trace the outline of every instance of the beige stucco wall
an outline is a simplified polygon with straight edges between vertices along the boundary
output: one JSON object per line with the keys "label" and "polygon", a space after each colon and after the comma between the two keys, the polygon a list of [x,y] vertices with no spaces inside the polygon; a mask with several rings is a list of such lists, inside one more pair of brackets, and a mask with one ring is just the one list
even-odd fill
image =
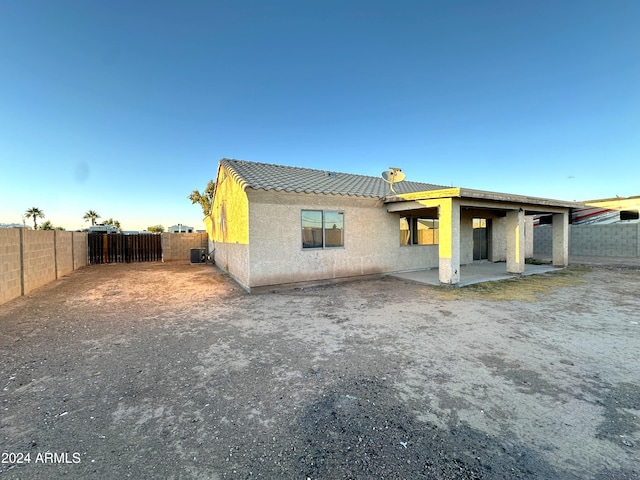
{"label": "beige stucco wall", "polygon": [[473,262],[473,218],[482,218],[487,219],[489,226],[488,238],[489,248],[488,254],[489,260],[495,262],[502,261],[506,261],[506,228],[505,217],[496,212],[486,209],[482,210],[474,208],[462,208],[461,213],[460,244],[461,253],[459,262],[463,265]]}
{"label": "beige stucco wall", "polygon": [[492,222],[490,246],[490,260],[494,262],[502,261],[506,261],[507,257],[506,227],[506,217],[500,217],[496,216],[492,218]]}
{"label": "beige stucco wall", "polygon": [[[492,216],[492,222],[491,245],[490,260],[495,262],[500,261],[506,261],[507,255],[506,232],[506,217]],[[533,258],[533,216],[525,216],[525,258]]]}
{"label": "beige stucco wall", "polygon": [[533,223],[534,217],[533,215],[525,216],[525,258],[533,258],[534,242],[534,229]]}
{"label": "beige stucco wall", "polygon": [[[218,173],[216,197],[211,217],[206,222],[209,235],[210,250],[215,249],[215,263],[248,289],[266,286],[339,279],[348,277],[432,268],[439,267],[439,246],[400,245],[399,220],[402,214],[388,212],[386,206],[378,199],[344,196],[267,191],[248,188],[244,190],[221,168]],[[301,210],[338,210],[344,212],[344,248],[303,249],[301,239]],[[460,210],[460,264],[473,263],[473,217],[491,219],[489,260],[506,262],[506,222],[501,213],[474,207]],[[532,252],[532,244],[527,234],[526,252]],[[530,218],[525,225],[528,232]]]}
{"label": "beige stucco wall", "polygon": [[233,278],[245,288],[249,288],[249,245],[245,244],[235,243],[211,242],[210,251],[214,251],[214,257],[216,266],[225,271]]}
{"label": "beige stucco wall", "polygon": [[[438,265],[438,246],[400,246],[399,214],[390,214],[379,200],[344,196],[269,192],[247,189],[249,208],[249,287],[315,281],[434,267]],[[339,210],[344,212],[344,248],[303,249],[301,239],[301,213],[303,209],[320,210]]]}
{"label": "beige stucco wall", "polygon": [[20,263],[21,259],[20,252],[20,228],[12,228],[10,229],[0,229],[0,304],[21,296],[21,268]]}
{"label": "beige stucco wall", "polygon": [[473,219],[475,216],[472,212],[462,209],[460,216],[460,264],[463,265],[473,262]]}

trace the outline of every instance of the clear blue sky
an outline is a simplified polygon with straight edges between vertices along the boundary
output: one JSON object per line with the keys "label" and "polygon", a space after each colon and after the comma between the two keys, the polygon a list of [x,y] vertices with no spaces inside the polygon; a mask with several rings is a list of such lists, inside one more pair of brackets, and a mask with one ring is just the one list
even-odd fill
{"label": "clear blue sky", "polygon": [[175,1],[0,0],[0,223],[21,222],[25,209],[39,206],[54,225],[72,229],[86,227],[82,217],[89,209],[120,221],[124,229],[135,230],[159,223],[166,227],[180,223],[203,229],[201,210],[186,198],[193,189],[203,190],[223,157],[376,175],[390,166],[401,167],[410,180],[568,200],[640,195],[640,1],[457,1],[241,0]]}

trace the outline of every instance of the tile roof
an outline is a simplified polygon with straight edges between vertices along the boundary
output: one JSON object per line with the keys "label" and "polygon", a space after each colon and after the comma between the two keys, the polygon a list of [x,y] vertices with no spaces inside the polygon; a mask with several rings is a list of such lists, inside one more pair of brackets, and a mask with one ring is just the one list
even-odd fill
{"label": "tile roof", "polygon": [[[244,188],[249,187],[257,189],[304,193],[328,194],[383,198],[390,193],[390,187],[381,177],[377,177],[298,167],[285,166],[224,158],[220,161],[220,165],[225,167],[231,176]],[[394,184],[395,193],[406,193],[442,189],[447,187],[426,183],[407,181]]]}

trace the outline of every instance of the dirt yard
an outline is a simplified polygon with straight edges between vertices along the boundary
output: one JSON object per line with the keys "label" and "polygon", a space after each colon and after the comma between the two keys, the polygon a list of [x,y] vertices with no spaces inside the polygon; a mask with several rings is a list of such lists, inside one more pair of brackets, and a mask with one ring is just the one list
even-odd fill
{"label": "dirt yard", "polygon": [[391,278],[249,296],[213,266],[154,263],[89,267],[0,307],[0,478],[36,479],[71,478],[326,479],[639,479],[640,467],[640,269],[573,268],[563,272],[456,289],[416,285]]}

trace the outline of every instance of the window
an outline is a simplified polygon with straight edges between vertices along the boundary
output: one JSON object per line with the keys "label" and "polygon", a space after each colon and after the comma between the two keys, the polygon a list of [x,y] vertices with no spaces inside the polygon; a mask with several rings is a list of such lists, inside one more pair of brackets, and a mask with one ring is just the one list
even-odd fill
{"label": "window", "polygon": [[482,229],[487,228],[487,222],[485,218],[473,218],[473,229],[484,228]]}
{"label": "window", "polygon": [[439,245],[439,219],[420,217],[400,217],[400,245]]}
{"label": "window", "polygon": [[410,219],[406,217],[400,217],[400,245],[409,245],[411,240],[410,229],[409,221]]}
{"label": "window", "polygon": [[302,248],[332,248],[344,246],[344,212],[340,211],[302,210]]}

